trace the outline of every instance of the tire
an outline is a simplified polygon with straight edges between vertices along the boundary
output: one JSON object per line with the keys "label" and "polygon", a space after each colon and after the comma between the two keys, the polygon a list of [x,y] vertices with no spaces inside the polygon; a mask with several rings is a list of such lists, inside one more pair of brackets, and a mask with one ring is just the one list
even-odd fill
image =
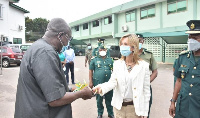
{"label": "tire", "polygon": [[84,54],[81,52],[79,52],[78,55],[81,56]]}
{"label": "tire", "polygon": [[8,59],[4,59],[2,62],[2,66],[6,68],[7,68],[11,65],[10,64]]}
{"label": "tire", "polygon": [[20,63],[18,63],[17,66],[20,66]]}

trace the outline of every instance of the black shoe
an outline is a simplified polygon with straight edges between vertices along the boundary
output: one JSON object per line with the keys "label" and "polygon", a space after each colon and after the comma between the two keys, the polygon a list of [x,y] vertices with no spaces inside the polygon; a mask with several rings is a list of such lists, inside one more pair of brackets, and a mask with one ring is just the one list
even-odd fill
{"label": "black shoe", "polygon": [[72,84],[77,84],[73,82]]}
{"label": "black shoe", "polygon": [[114,118],[114,116],[112,115],[108,115],[109,118]]}
{"label": "black shoe", "polygon": [[96,118],[103,118],[102,115],[100,115]]}

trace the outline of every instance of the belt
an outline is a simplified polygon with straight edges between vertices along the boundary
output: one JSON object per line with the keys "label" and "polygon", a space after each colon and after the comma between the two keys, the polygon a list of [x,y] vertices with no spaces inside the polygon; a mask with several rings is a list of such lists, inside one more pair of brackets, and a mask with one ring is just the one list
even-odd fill
{"label": "belt", "polygon": [[133,101],[129,101],[131,102],[124,102],[123,101],[122,106],[133,105]]}

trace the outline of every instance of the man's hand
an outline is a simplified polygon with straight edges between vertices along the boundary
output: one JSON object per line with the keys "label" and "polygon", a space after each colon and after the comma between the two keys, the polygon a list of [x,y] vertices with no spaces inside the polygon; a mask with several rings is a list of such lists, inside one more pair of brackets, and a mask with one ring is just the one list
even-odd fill
{"label": "man's hand", "polygon": [[68,63],[72,64],[75,62],[71,61]]}
{"label": "man's hand", "polygon": [[93,97],[93,93],[90,88],[86,87],[85,88],[81,90],[82,94],[82,99],[86,100],[87,99],[91,99]]}
{"label": "man's hand", "polygon": [[92,89],[94,93],[100,94],[102,91],[100,86],[96,86]]}
{"label": "man's hand", "polygon": [[175,103],[173,102],[172,101],[169,109],[169,115],[172,117],[176,116],[175,115]]}

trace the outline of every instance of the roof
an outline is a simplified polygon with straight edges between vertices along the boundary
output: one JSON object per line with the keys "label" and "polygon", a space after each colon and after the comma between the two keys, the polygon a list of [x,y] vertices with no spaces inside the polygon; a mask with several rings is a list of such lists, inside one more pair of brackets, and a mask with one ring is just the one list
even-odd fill
{"label": "roof", "polygon": [[[26,10],[24,8],[20,7],[10,2],[9,2],[9,4],[11,7],[15,8],[25,13],[31,13],[29,11]],[[14,1],[17,1],[17,0]],[[19,1],[19,0],[18,1]]]}

